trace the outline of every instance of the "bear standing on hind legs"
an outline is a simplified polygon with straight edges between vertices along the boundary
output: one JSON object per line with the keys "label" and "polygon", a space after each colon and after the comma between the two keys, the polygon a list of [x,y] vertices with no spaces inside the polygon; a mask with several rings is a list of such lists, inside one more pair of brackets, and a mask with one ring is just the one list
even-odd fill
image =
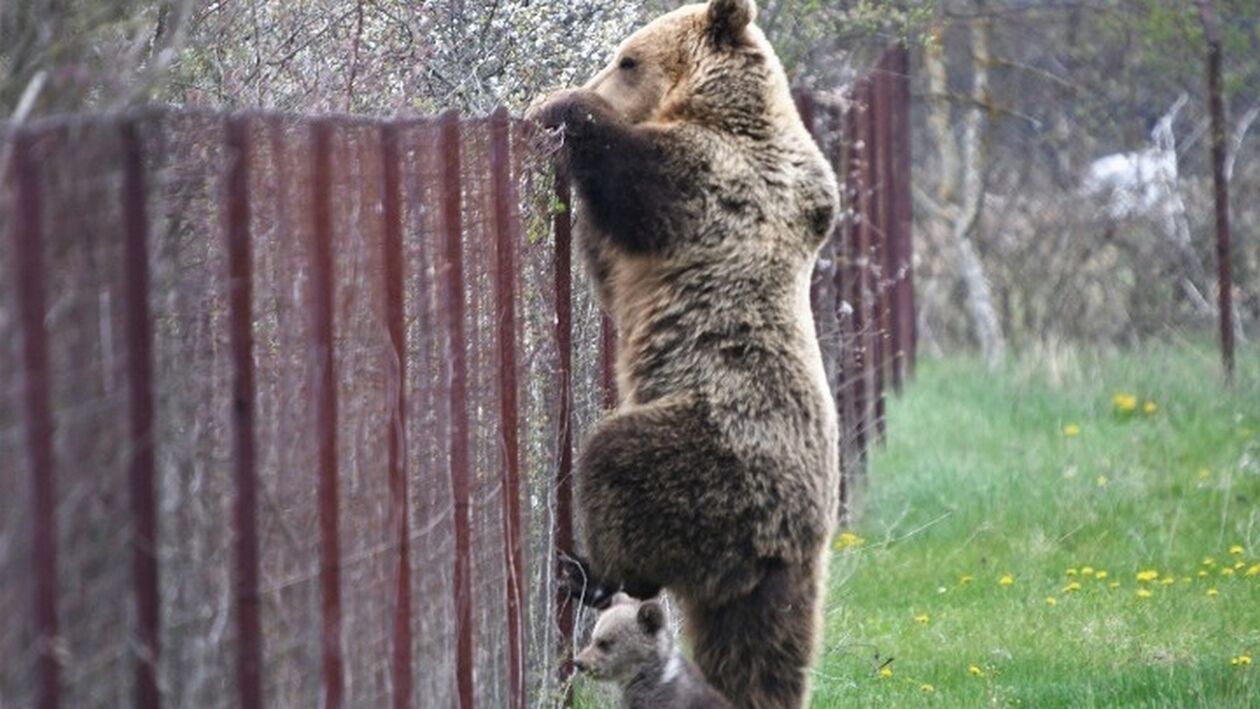
{"label": "bear standing on hind legs", "polygon": [[828,544],[837,512],[838,464],[836,418],[809,307],[809,284],[818,249],[832,228],[837,208],[836,178],[796,113],[782,65],[754,21],[753,0],[713,0],[667,13],[623,41],[610,65],[581,88],[554,93],[530,113],[536,121],[563,132],[563,155],[577,189],[579,241],[601,303],[618,327],[617,373],[621,402],[584,443],[576,476],[588,587],[578,591],[588,603],[605,603],[617,587],[644,598],[667,587],[679,601],[697,664],[710,682],[740,708],[799,708],[808,702],[810,670],[819,641]]}

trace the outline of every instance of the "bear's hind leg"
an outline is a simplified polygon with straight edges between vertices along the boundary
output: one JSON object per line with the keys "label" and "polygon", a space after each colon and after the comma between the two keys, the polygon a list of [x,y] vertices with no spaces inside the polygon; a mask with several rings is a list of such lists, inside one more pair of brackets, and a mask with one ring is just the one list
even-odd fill
{"label": "bear's hind leg", "polygon": [[692,642],[695,661],[708,681],[740,709],[799,709],[808,703],[811,671],[821,626],[821,597],[816,564],[787,564],[775,562],[767,565],[763,579],[751,593],[719,605],[711,605],[705,598],[682,598],[686,634]]}
{"label": "bear's hind leg", "polygon": [[751,475],[740,473],[740,464],[723,440],[703,405],[691,401],[646,406],[612,415],[600,423],[583,450],[577,473],[577,500],[587,556],[595,577],[614,582],[633,597],[651,597],[661,588],[717,588],[721,594],[739,595],[748,591],[759,576],[753,556],[751,535],[757,512],[747,488]]}

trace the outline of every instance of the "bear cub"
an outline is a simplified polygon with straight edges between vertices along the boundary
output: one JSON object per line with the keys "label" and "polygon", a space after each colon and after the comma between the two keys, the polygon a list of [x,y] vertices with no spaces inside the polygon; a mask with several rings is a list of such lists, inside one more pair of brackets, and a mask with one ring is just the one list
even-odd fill
{"label": "bear cub", "polygon": [[612,605],[598,617],[589,645],[579,653],[575,661],[577,668],[596,680],[615,682],[621,686],[623,705],[628,709],[729,709],[732,705],[706,681],[696,666],[681,653],[667,627],[664,607],[657,601],[638,602],[622,592],[612,598]]}

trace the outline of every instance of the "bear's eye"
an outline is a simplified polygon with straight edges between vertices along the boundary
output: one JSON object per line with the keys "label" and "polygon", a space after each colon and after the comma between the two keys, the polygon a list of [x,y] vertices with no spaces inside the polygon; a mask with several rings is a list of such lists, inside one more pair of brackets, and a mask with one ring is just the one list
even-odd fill
{"label": "bear's eye", "polygon": [[629,71],[635,69],[638,65],[638,60],[632,57],[626,56],[621,58],[619,65],[620,69]]}
{"label": "bear's eye", "polygon": [[612,646],[612,641],[608,639],[602,639],[598,640],[596,644],[598,649],[602,651],[608,651]]}

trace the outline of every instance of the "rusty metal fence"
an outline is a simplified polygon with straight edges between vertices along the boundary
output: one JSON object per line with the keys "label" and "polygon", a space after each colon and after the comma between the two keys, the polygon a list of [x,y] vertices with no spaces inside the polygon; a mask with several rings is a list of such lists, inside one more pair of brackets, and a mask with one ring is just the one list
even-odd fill
{"label": "rusty metal fence", "polygon": [[[486,118],[396,120],[162,111],[119,117],[71,117],[0,129],[0,265],[0,658],[0,704],[16,706],[544,706],[564,702],[576,611],[555,599],[552,560],[572,545],[571,486],[574,446],[615,399],[609,354],[616,338],[573,270],[568,190],[531,151],[523,126],[503,109]],[[846,486],[859,477],[868,441],[881,426],[885,383],[898,387],[913,364],[914,314],[910,276],[908,88],[905,51],[893,50],[843,97],[799,96],[800,108],[844,180],[847,216],[822,254],[812,302],[842,418]]]}

